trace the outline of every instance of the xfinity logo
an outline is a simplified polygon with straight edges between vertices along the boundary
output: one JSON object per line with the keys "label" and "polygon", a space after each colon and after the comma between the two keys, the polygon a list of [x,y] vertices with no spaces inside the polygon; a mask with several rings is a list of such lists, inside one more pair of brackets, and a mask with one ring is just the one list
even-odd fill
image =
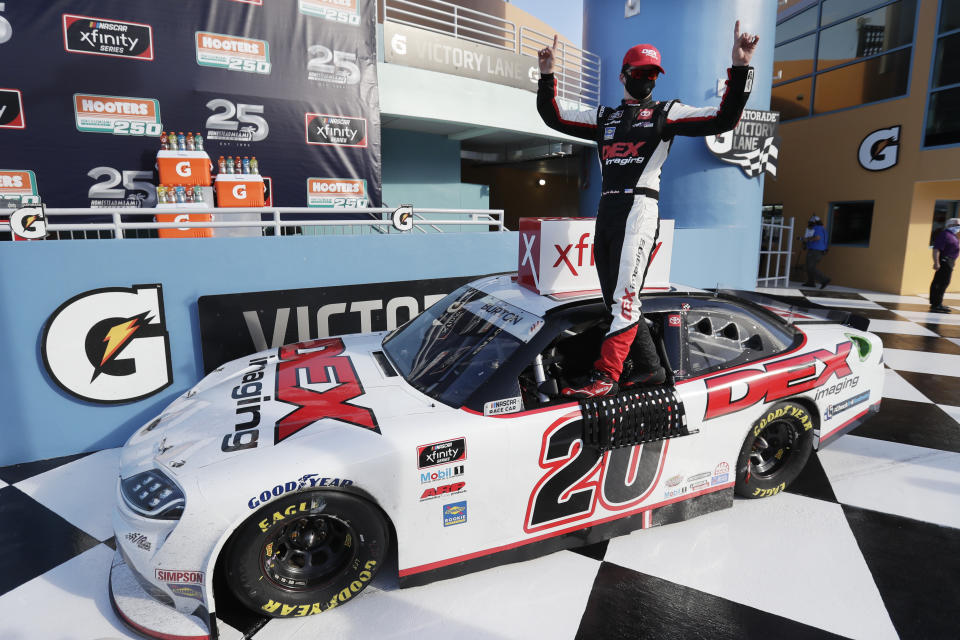
{"label": "xfinity logo", "polygon": [[367,147],[367,119],[360,117],[344,116],[324,114],[307,113],[305,118],[306,128],[306,143],[311,144],[356,147]]}
{"label": "xfinity logo", "polygon": [[555,268],[565,266],[574,277],[579,275],[568,253],[575,247],[577,251],[576,260],[576,267],[584,267],[584,253],[589,248],[589,266],[594,266],[594,255],[593,251],[594,245],[591,238],[591,234],[585,233],[581,235],[577,244],[569,244],[564,247],[554,243],[558,256],[553,266]]}
{"label": "xfinity logo", "polygon": [[64,48],[68,52],[131,58],[149,61],[153,60],[152,27],[145,24],[68,14],[62,16],[63,26]]}
{"label": "xfinity logo", "polygon": [[124,288],[105,288],[85,292],[65,302],[48,319],[42,336],[41,351],[45,367],[53,380],[68,393],[87,401],[111,404],[137,401],[161,391],[172,383],[172,376],[169,341],[164,315],[161,284],[150,284]]}
{"label": "xfinity logo", "polygon": [[901,125],[891,127],[874,131],[867,135],[860,144],[858,151],[858,161],[863,168],[869,171],[881,171],[895,166],[898,162],[899,157],[900,135]]}

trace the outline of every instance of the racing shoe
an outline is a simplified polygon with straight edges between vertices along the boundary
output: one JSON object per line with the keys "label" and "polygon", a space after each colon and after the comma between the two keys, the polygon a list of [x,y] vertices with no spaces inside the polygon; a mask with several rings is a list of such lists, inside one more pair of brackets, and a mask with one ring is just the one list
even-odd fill
{"label": "racing shoe", "polygon": [[623,390],[631,389],[643,386],[662,385],[666,380],[666,374],[665,369],[661,366],[650,372],[631,372],[627,378],[620,385]]}
{"label": "racing shoe", "polygon": [[562,389],[561,393],[564,397],[584,399],[609,395],[615,395],[618,391],[618,383],[605,373],[594,369],[591,373],[586,383],[579,387],[567,387]]}

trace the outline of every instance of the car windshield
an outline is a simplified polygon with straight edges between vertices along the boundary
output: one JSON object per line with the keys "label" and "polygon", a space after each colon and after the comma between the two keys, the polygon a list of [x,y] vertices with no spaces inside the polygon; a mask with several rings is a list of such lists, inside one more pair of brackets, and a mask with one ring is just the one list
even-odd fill
{"label": "car windshield", "polygon": [[430,307],[384,341],[384,350],[406,380],[420,391],[452,407],[459,407],[523,344],[533,338],[543,325],[541,318],[472,287],[465,285]]}

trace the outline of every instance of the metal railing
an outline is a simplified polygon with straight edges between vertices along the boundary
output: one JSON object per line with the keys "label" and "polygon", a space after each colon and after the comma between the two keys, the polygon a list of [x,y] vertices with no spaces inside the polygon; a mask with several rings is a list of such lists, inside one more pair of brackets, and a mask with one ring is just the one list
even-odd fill
{"label": "metal railing", "polygon": [[[180,210],[165,208],[58,208],[46,207],[45,211],[47,235],[45,239],[57,240],[91,238],[129,239],[135,237],[146,237],[136,232],[169,229],[258,228],[262,235],[306,235],[309,230],[347,234],[368,233],[386,234],[439,232],[447,227],[486,227],[490,231],[505,232],[503,210],[418,208],[412,210],[408,228],[403,229],[394,223],[395,208],[343,208],[319,209],[314,207],[278,208],[194,208]],[[158,214],[164,215],[197,214],[214,214],[213,221],[179,222],[132,222],[124,218],[147,216]],[[100,221],[51,222],[50,217],[106,218]],[[9,221],[4,219],[10,212],[0,212],[0,234],[12,233]],[[345,219],[336,217],[345,214],[366,214],[370,219]],[[317,217],[313,219],[284,219],[289,214],[308,214]],[[230,220],[231,216],[248,218]],[[321,216],[330,216],[330,219],[317,219]],[[257,215],[262,219],[248,219]],[[74,233],[82,234],[79,238]]]}
{"label": "metal railing", "polygon": [[[552,43],[553,35],[547,35],[527,26],[521,26],[518,35],[517,25],[511,21],[480,11],[459,6],[444,0],[384,0],[384,19],[393,22],[426,30],[536,58],[538,50]],[[558,96],[596,108],[599,103],[601,61],[599,56],[561,41],[558,45],[555,65],[558,82]]]}
{"label": "metal railing", "polygon": [[785,287],[789,286],[790,271],[793,248],[793,217],[786,223],[779,217],[769,219],[764,219],[761,225],[761,237],[759,271],[757,282],[757,287]]}

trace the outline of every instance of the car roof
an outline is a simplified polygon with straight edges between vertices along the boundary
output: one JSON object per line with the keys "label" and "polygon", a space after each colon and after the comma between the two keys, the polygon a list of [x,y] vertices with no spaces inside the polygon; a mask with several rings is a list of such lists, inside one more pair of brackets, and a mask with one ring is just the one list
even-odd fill
{"label": "car roof", "polygon": [[[577,305],[597,303],[601,301],[601,290],[577,291],[543,295],[537,293],[516,282],[516,274],[506,274],[485,277],[470,283],[471,286],[512,305],[541,317],[559,309]],[[640,293],[644,297],[681,293],[708,293],[703,290],[682,285],[672,284],[666,286],[644,288]]]}

